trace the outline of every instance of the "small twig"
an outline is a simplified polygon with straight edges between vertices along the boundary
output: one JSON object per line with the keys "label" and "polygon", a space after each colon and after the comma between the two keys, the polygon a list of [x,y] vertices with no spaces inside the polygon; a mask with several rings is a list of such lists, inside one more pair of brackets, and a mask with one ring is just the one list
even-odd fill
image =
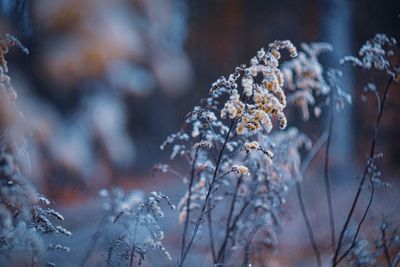
{"label": "small twig", "polygon": [[[377,112],[379,115],[381,104],[381,102],[379,94],[377,90],[375,90],[377,89],[373,90],[373,92],[377,101]],[[370,73],[368,69],[363,69],[373,84],[377,84],[376,83],[374,79]]]}
{"label": "small twig", "polygon": [[228,138],[228,143],[232,141],[236,136],[237,138],[237,132],[235,132],[229,140]]}
{"label": "small twig", "polygon": [[215,179],[215,182],[217,182],[226,176],[234,172],[233,170],[230,170],[226,172],[220,176]]}
{"label": "small twig", "polygon": [[218,136],[215,132],[213,127],[210,121],[209,121],[207,117],[205,118],[207,123],[211,130],[214,136],[217,146],[219,150],[221,149]]}
{"label": "small twig", "polygon": [[[224,240],[218,252],[218,256],[223,248],[221,247],[224,246],[225,242],[224,244],[226,238],[229,237],[229,232],[232,218],[235,208],[237,197],[237,196],[241,182],[242,182],[242,176],[240,176],[237,181],[235,188],[235,192],[234,192],[230,206],[228,215],[225,226],[226,226]],[[214,263],[216,263],[216,259],[214,259]]]}

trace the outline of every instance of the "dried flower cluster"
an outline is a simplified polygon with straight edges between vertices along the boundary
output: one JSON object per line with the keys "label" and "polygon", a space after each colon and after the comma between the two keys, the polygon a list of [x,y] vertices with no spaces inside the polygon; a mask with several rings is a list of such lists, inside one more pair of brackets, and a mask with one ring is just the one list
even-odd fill
{"label": "dried flower cluster", "polygon": [[184,226],[180,261],[181,267],[201,230],[207,222],[209,236],[210,248],[214,263],[225,263],[225,255],[239,251],[247,251],[253,243],[268,244],[267,248],[273,248],[276,244],[275,232],[279,214],[287,192],[299,178],[300,150],[305,145],[309,147],[309,140],[296,129],[290,129],[281,133],[266,135],[271,132],[274,118],[278,119],[281,129],[285,128],[287,123],[284,113],[286,102],[283,74],[279,68],[280,50],[287,49],[291,57],[297,56],[297,49],[288,41],[276,41],[268,46],[268,50],[262,49],[251,60],[249,66],[241,65],[228,78],[222,77],[212,84],[209,97],[201,101],[201,105],[196,107],[186,117],[184,126],[181,131],[168,137],[166,141],[161,145],[161,149],[165,149],[167,145],[172,145],[172,159],[179,155],[186,159],[190,167],[189,174],[180,174],[164,164],[158,165],[158,169],[164,172],[170,172],[182,178],[188,189],[177,206],[180,212],[178,221]]}
{"label": "dried flower cluster", "polygon": [[[158,164],[154,169],[164,173],[170,173],[181,178],[186,189],[178,204],[179,213],[176,220],[182,227],[180,254],[177,259],[178,266],[183,266],[194,246],[202,247],[211,257],[214,265],[237,265],[248,266],[257,253],[266,255],[276,248],[278,241],[277,234],[281,221],[281,216],[288,192],[296,185],[302,212],[319,267],[323,265],[301,195],[300,183],[305,169],[303,164],[311,161],[325,141],[313,146],[311,140],[297,128],[290,127],[286,130],[287,121],[284,111],[288,104],[298,106],[304,120],[309,120],[311,107],[318,118],[322,107],[327,106],[341,110],[346,103],[351,103],[351,97],[340,88],[341,71],[333,69],[324,70],[318,60],[319,54],[333,50],[329,44],[322,43],[302,44],[302,50],[297,57],[280,66],[281,51],[287,49],[291,58],[297,56],[297,50],[290,41],[275,41],[257,52],[248,65],[240,65],[228,78],[222,77],[213,83],[209,95],[185,117],[185,123],[180,132],[170,135],[160,148],[172,147],[171,159],[182,157],[189,166],[186,173],[177,172],[166,164]],[[54,224],[52,220],[62,221],[64,216],[49,207],[51,201],[36,192],[23,175],[24,137],[12,132],[22,117],[16,105],[16,94],[11,85],[5,58],[9,46],[17,45],[26,51],[14,37],[7,36],[0,43],[0,213],[0,256],[0,265],[41,265],[45,250],[68,252],[69,248],[59,244],[50,244],[46,247],[42,235],[48,234],[71,236],[71,232],[61,226]],[[378,112],[370,154],[355,197],[338,239],[333,228],[332,235],[332,266],[337,266],[343,259],[351,266],[375,266],[383,260],[391,267],[400,264],[400,239],[396,230],[390,230],[387,222],[380,225],[380,237],[372,242],[359,232],[373,200],[376,186],[391,186],[383,180],[376,161],[383,155],[374,153],[379,123],[390,86],[400,80],[400,64],[394,65],[391,61],[396,45],[395,39],[379,34],[364,45],[359,52],[360,58],[346,56],[341,63],[350,62],[366,71],[370,69],[383,70],[390,78],[381,102],[376,84],[368,84],[367,89],[376,93],[378,101]],[[126,266],[141,265],[150,253],[161,253],[169,260],[173,259],[164,245],[164,232],[159,224],[164,216],[162,204],[166,203],[173,211],[175,207],[167,196],[158,192],[153,192],[147,197],[140,191],[135,190],[125,193],[122,189],[103,190],[99,192],[104,201],[105,216],[89,244],[88,251],[80,266],[85,265],[100,235],[104,232],[108,243],[106,261],[109,266]],[[361,193],[366,187],[370,192],[370,198],[362,218],[354,228],[349,227]],[[331,112],[330,126],[326,133],[325,178],[329,187],[329,146],[333,121]],[[283,131],[271,132],[276,120]],[[303,149],[309,150],[312,158],[302,158]],[[336,223],[330,212],[331,227]],[[238,255],[243,256],[242,262],[238,262]],[[328,207],[332,212],[332,204],[328,202]],[[46,266],[55,266],[48,261]],[[330,199],[331,192],[327,190]]]}
{"label": "dried flower cluster", "polygon": [[331,101],[334,102],[339,109],[343,108],[345,102],[351,104],[351,96],[340,89],[338,79],[342,75],[339,70],[328,69],[326,72],[319,61],[319,56],[324,53],[333,51],[332,45],[325,43],[313,43],[309,44],[301,43],[302,50],[297,57],[283,64],[282,70],[285,81],[285,86],[288,90],[288,102],[296,105],[300,111],[303,120],[307,121],[310,116],[309,106],[313,107],[313,112],[316,117],[320,117],[323,107],[330,105]]}
{"label": "dried flower cluster", "polygon": [[[286,106],[286,97],[283,91],[283,75],[279,68],[279,60],[281,57],[280,50],[287,49],[292,57],[297,56],[297,50],[290,41],[277,41],[270,44],[266,52],[263,48],[257,52],[257,56],[252,58],[248,67],[244,65],[238,67],[234,73],[230,75],[228,79],[222,77],[213,84],[211,91],[213,93],[221,87],[229,89],[230,96],[228,100],[221,111],[221,118],[237,119],[238,123],[236,129],[237,134],[242,134],[248,131],[253,132],[264,128],[269,133],[272,129],[272,123],[271,119],[276,116],[282,129],[286,127],[287,121],[283,111]],[[237,81],[241,78],[241,83],[243,90],[242,94],[237,91],[238,86]],[[260,79],[261,83],[256,82]],[[261,78],[257,77],[261,74]]]}
{"label": "dried flower cluster", "polygon": [[394,79],[394,80],[399,81],[399,72],[400,66],[392,66],[390,58],[393,57],[398,51],[397,42],[395,38],[386,36],[385,34],[376,34],[373,38],[369,40],[363,45],[359,51],[359,58],[352,56],[347,56],[343,58],[340,62],[342,64],[346,63],[350,63],[354,66],[359,67],[365,70],[374,69],[384,71]]}

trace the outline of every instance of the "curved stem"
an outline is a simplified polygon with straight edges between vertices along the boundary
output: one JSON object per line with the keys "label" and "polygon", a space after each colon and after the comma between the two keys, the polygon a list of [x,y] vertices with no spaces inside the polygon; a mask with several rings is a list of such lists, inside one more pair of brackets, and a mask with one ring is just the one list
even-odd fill
{"label": "curved stem", "polygon": [[228,242],[231,232],[235,229],[239,220],[242,216],[244,212],[251,202],[255,196],[255,193],[253,192],[249,199],[244,203],[242,207],[239,211],[237,215],[233,218],[233,220],[226,233],[222,244],[219,251],[217,258],[217,262],[218,264],[222,264],[224,259],[226,246]]}
{"label": "curved stem", "polygon": [[139,218],[136,218],[134,229],[133,236],[133,241],[132,250],[130,256],[130,260],[129,267],[133,267],[133,258],[135,257],[136,245],[136,240],[137,230],[138,226]]}
{"label": "curved stem", "polygon": [[[235,209],[237,197],[240,185],[242,181],[242,177],[241,175],[238,179],[238,180],[235,187],[235,191],[233,195],[229,211],[226,223],[225,235],[223,243],[221,244],[221,248],[219,249],[218,254],[219,255],[222,253],[223,247],[225,243],[224,241],[229,237],[230,231],[229,233],[233,214]],[[216,262],[216,258],[214,258],[214,262]]]}
{"label": "curved stem", "polygon": [[188,243],[181,256],[181,259],[178,265],[180,267],[182,267],[185,260],[192,246],[198,231],[200,227],[204,220],[203,221],[204,214],[205,216],[206,209],[208,206],[209,199],[213,191],[219,168],[225,148],[228,142],[229,137],[233,129],[233,127],[237,119],[233,119],[229,128],[228,132],[226,136],[220,152],[218,158],[215,168],[212,180],[211,180],[206,196],[198,217],[195,223],[194,229],[193,229],[191,237]]}
{"label": "curved stem", "polygon": [[[321,259],[320,252],[315,239],[313,230],[307,213],[303,197],[301,186],[299,180],[296,183],[296,194],[299,202],[301,213],[305,223],[307,230],[308,237],[314,252],[317,262],[317,266],[321,266]],[[300,173],[303,175],[309,166],[312,161],[320,150],[326,141],[328,137],[328,131],[325,131],[319,138],[315,143],[312,149],[307,155],[303,161],[300,167]]]}
{"label": "curved stem", "polygon": [[209,231],[210,247],[212,254],[213,260],[215,263],[216,258],[215,247],[214,240],[214,236],[212,222],[212,216],[211,201],[208,202],[208,207],[209,211],[207,214],[207,219]]}
{"label": "curved stem", "polygon": [[[341,248],[344,235],[349,225],[352,216],[356,208],[361,192],[367,176],[368,171],[369,163],[366,165],[355,196],[353,201],[349,212],[347,216],[344,224],[341,230],[338,242],[333,258],[332,265],[335,266],[339,263],[338,258]],[[369,160],[372,159],[375,153],[375,148],[377,140],[379,125],[383,114],[384,106],[385,105],[390,87],[393,82],[393,77],[390,77],[385,88],[383,97],[377,118],[376,119],[374,130],[374,134],[371,145],[370,150],[369,156]]]}
{"label": "curved stem", "polygon": [[330,233],[332,250],[333,249],[335,248],[335,227],[334,216],[333,207],[332,196],[331,185],[329,177],[329,169],[330,151],[330,147],[332,134],[332,130],[334,118],[333,113],[334,111],[332,107],[329,121],[328,136],[325,152],[324,169],[324,183],[326,192],[329,215]]}
{"label": "curved stem", "polygon": [[84,256],[80,264],[81,267],[85,266],[86,261],[88,260],[100,236],[101,232],[103,229],[104,224],[107,222],[108,214],[106,213],[103,217],[95,232],[92,236],[87,248]]}
{"label": "curved stem", "polygon": [[192,164],[191,170],[190,179],[188,187],[188,197],[185,209],[186,209],[186,215],[182,237],[181,250],[181,258],[182,258],[184,251],[186,241],[186,237],[189,224],[190,216],[190,208],[192,192],[192,188],[195,176],[195,167],[198,155],[198,149],[197,147]]}
{"label": "curved stem", "polygon": [[307,214],[302,194],[301,188],[299,182],[296,182],[296,190],[302,215],[306,226],[309,239],[315,255],[317,263],[317,266],[320,267],[322,266],[322,262],[320,252],[315,239],[312,227]]}
{"label": "curved stem", "polygon": [[371,192],[368,204],[360,221],[358,225],[350,246],[337,261],[338,263],[342,261],[347,255],[349,253],[356,243],[358,235],[361,229],[361,227],[365,219],[372,204],[373,199],[374,195],[374,188],[372,183],[372,185]]}

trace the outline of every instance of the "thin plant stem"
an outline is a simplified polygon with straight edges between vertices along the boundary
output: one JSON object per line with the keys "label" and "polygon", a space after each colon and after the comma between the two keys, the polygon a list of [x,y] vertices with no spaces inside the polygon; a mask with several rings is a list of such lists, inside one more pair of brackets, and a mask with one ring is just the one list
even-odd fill
{"label": "thin plant stem", "polygon": [[230,233],[235,229],[239,220],[248,206],[251,202],[255,196],[254,192],[253,192],[249,199],[244,203],[242,207],[234,218],[231,224],[226,233],[223,241],[219,251],[218,253],[217,260],[218,263],[223,263],[223,258],[224,260],[226,246],[228,242],[229,236],[230,238]]}
{"label": "thin plant stem", "polygon": [[[367,176],[369,164],[368,162],[366,165],[355,195],[355,196],[348,214],[347,215],[345,222],[340,232],[340,234],[336,249],[332,261],[332,265],[336,267],[339,262],[338,259],[341,248],[344,235],[349,225],[352,216],[355,210],[364,184]],[[375,153],[375,150],[380,122],[382,117],[384,108],[388,95],[389,90],[393,82],[393,77],[390,77],[387,83],[385,88],[384,93],[378,115],[376,119],[374,130],[374,134],[371,145],[370,150],[369,156],[369,160],[372,159]],[[361,227],[361,225],[358,226]]]}
{"label": "thin plant stem", "polygon": [[86,261],[88,260],[99,238],[104,225],[107,221],[108,215],[108,213],[106,213],[101,220],[101,221],[98,226],[95,233],[92,236],[87,248],[84,256],[82,260],[80,265],[81,267],[85,266]]}
{"label": "thin plant stem", "polygon": [[195,176],[195,168],[197,160],[198,155],[198,151],[199,149],[197,148],[193,159],[191,168],[190,179],[188,187],[188,197],[185,209],[186,209],[186,215],[182,237],[181,246],[181,258],[182,258],[184,251],[186,240],[187,232],[189,224],[190,216],[190,208],[192,192],[192,188]]}
{"label": "thin plant stem", "polygon": [[212,216],[211,201],[208,202],[208,207],[209,211],[207,214],[207,220],[209,231],[210,247],[212,254],[213,260],[215,263],[216,257],[215,249],[214,238],[212,222]]}
{"label": "thin plant stem", "polygon": [[[307,213],[303,197],[301,186],[299,180],[296,183],[296,193],[300,207],[301,213],[305,223],[307,230],[308,237],[314,252],[318,266],[321,266],[321,259],[320,252],[315,239],[313,230]],[[320,150],[326,141],[328,137],[328,131],[325,131],[319,138],[315,143],[312,149],[307,155],[303,161],[300,167],[300,172],[303,176],[312,161]]]}
{"label": "thin plant stem", "polygon": [[304,202],[300,185],[297,181],[296,183],[296,190],[301,210],[302,215],[306,226],[309,239],[315,255],[317,263],[317,266],[320,267],[322,266],[322,262],[320,252],[315,239],[312,227],[310,222],[306,211]]}
{"label": "thin plant stem", "polygon": [[397,267],[400,262],[400,250],[395,257],[392,262],[392,267]]}
{"label": "thin plant stem", "polygon": [[[237,197],[237,196],[242,179],[242,176],[240,176],[237,181],[235,188],[235,191],[233,195],[229,211],[225,227],[226,225],[224,240],[225,240],[226,237],[229,236],[229,231],[232,218],[235,208]],[[223,249],[224,241],[223,241],[219,250],[218,255],[220,254],[222,249]],[[214,263],[215,261],[217,259],[214,259]]]}
{"label": "thin plant stem", "polygon": [[328,131],[324,131],[323,133],[315,143],[313,147],[309,153],[307,155],[302,162],[300,168],[300,174],[301,172],[303,175],[310,165],[312,161],[320,150],[325,142],[327,141],[328,135]]}
{"label": "thin plant stem", "polygon": [[360,221],[357,227],[356,231],[354,235],[350,246],[343,254],[338,260],[338,262],[342,261],[347,255],[349,253],[356,243],[358,235],[361,229],[361,227],[365,219],[372,204],[372,203],[374,196],[374,192],[375,190],[373,184],[372,184],[370,197],[368,203],[368,204]]}
{"label": "thin plant stem", "polygon": [[324,182],[326,193],[327,202],[329,215],[330,233],[331,242],[331,246],[334,251],[335,248],[335,230],[334,213],[333,208],[332,195],[331,184],[329,176],[329,171],[330,149],[332,133],[332,129],[334,120],[334,110],[332,106],[331,109],[328,130],[328,136],[325,149],[324,172]]}
{"label": "thin plant stem", "polygon": [[[139,219],[139,217],[137,217],[135,223],[133,235],[133,242],[132,249],[130,257],[130,262],[129,267],[133,267],[133,259],[135,255],[136,245],[136,238],[138,225]],[[137,216],[139,216],[138,214]]]}
{"label": "thin plant stem", "polygon": [[192,246],[196,236],[201,224],[203,223],[203,217],[205,214],[206,209],[208,206],[209,199],[214,188],[215,182],[218,172],[222,157],[230,135],[233,129],[233,127],[237,119],[233,119],[230,126],[227,134],[224,140],[224,142],[221,148],[215,168],[214,172],[213,177],[209,186],[204,202],[200,211],[200,213],[195,223],[194,229],[193,229],[191,237],[187,245],[184,249],[178,266],[180,267],[184,265],[183,264]]}
{"label": "thin plant stem", "polygon": [[250,259],[251,254],[250,251],[250,247],[252,240],[259,228],[259,226],[255,227],[254,228],[250,234],[245,246],[244,251],[244,261],[243,266],[246,267],[251,266]]}

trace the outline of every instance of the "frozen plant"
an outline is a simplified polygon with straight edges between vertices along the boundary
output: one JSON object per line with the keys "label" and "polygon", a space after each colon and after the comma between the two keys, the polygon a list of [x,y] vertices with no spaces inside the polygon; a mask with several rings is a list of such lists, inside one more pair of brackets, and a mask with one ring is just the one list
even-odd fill
{"label": "frozen plant", "polygon": [[346,259],[348,266],[365,266],[363,267],[376,266],[379,264],[383,264],[387,266],[398,266],[400,259],[400,251],[399,253],[400,237],[398,231],[400,227],[394,227],[383,219],[379,225],[378,223],[379,232],[378,236],[370,239],[364,237],[360,238],[353,246],[351,238],[354,234],[354,229],[350,229],[345,235],[346,239],[345,240],[348,246],[352,246]]}
{"label": "frozen plant", "polygon": [[250,168],[251,176],[242,176],[237,179],[233,191],[230,186],[221,189],[220,195],[225,197],[232,196],[228,200],[228,220],[223,215],[218,218],[216,211],[214,216],[221,221],[226,221],[223,229],[224,235],[217,255],[219,260],[230,266],[238,259],[233,258],[229,261],[225,254],[236,254],[240,251],[243,255],[243,266],[249,266],[253,250],[263,254],[274,251],[277,244],[277,232],[281,225],[280,215],[284,212],[282,206],[285,202],[286,195],[301,178],[300,172],[301,158],[300,152],[302,148],[310,149],[311,141],[295,128],[290,128],[286,131],[274,133],[260,138],[260,147],[269,147],[273,152],[273,157],[262,157],[257,153],[251,153],[243,157],[243,161]]}
{"label": "frozen plant", "polygon": [[[340,70],[336,69],[325,69],[319,61],[319,57],[322,53],[333,51],[333,47],[329,44],[325,43],[315,43],[303,44],[299,56],[283,64],[283,71],[285,79],[285,87],[288,91],[288,101],[298,107],[301,113],[302,118],[307,121],[310,117],[309,108],[313,110],[314,116],[319,118],[324,108],[328,109],[328,129],[323,132],[302,164],[301,170],[299,175],[303,175],[312,159],[326,142],[325,150],[324,167],[324,182],[326,193],[326,197],[329,215],[331,247],[335,246],[335,236],[334,215],[330,182],[329,175],[329,169],[330,147],[334,117],[335,112],[340,112],[347,104],[350,105],[352,101],[351,96],[343,90],[340,85],[340,81],[342,74]],[[322,262],[318,246],[316,243],[314,235],[307,213],[302,194],[301,184],[297,181],[296,186],[296,191],[302,214],[306,224],[309,238],[317,260],[317,265],[321,266]]]}
{"label": "frozen plant", "polygon": [[341,64],[350,63],[354,65],[352,66],[358,67],[364,70],[368,70],[373,69],[384,72],[398,82],[400,78],[399,73],[399,66],[393,65],[391,61],[392,58],[395,58],[395,54],[399,54],[399,48],[396,46],[398,45],[396,39],[388,36],[384,34],[378,33],[371,39],[366,42],[361,48],[358,54],[359,58],[352,56],[347,56],[343,58],[340,62]]}
{"label": "frozen plant", "polygon": [[[151,249],[161,251],[167,259],[171,260],[171,256],[164,246],[162,242],[164,238],[164,233],[159,225],[159,220],[165,216],[160,206],[160,204],[164,201],[168,204],[171,209],[175,209],[166,195],[158,192],[152,192],[147,199],[140,199],[141,197],[136,191],[124,197],[111,201],[116,205],[115,214],[112,215],[113,223],[122,225],[122,231],[117,238],[112,241],[108,248],[107,257],[107,262],[108,266],[114,266],[127,265],[131,267],[135,264],[140,265]],[[108,194],[105,190],[102,194]]]}
{"label": "frozen plant", "polygon": [[[283,90],[284,76],[279,68],[280,50],[287,49],[291,57],[297,56],[297,50],[290,41],[275,41],[266,48],[260,49],[255,57],[250,60],[250,64],[237,67],[234,72],[227,77],[222,77],[212,84],[209,97],[205,99],[186,116],[184,125],[181,131],[168,137],[161,146],[162,150],[168,145],[172,146],[171,160],[179,155],[188,161],[189,174],[180,174],[165,165],[158,165],[163,172],[172,172],[183,178],[183,182],[187,185],[187,189],[178,206],[180,212],[178,221],[183,225],[181,252],[179,259],[179,266],[183,265],[196,240],[205,222],[207,222],[209,237],[209,249],[212,255],[214,264],[223,264],[228,244],[236,243],[239,236],[254,229],[258,232],[258,226],[274,237],[273,230],[280,207],[284,200],[284,196],[293,180],[284,176],[294,168],[289,163],[285,166],[274,165],[274,150],[279,150],[283,144],[278,141],[275,148],[273,140],[267,138],[273,127],[273,121],[277,121],[281,129],[285,129],[287,121],[284,111],[286,104],[286,96]],[[281,149],[291,151],[291,142],[287,142]],[[266,237],[264,242],[274,244],[270,237]],[[229,210],[223,209],[226,205],[230,206]],[[288,131],[292,134],[296,137],[296,132]],[[249,225],[253,225],[253,229],[249,229]],[[294,151],[299,147],[293,146]],[[243,246],[248,244],[237,244]]]}
{"label": "frozen plant", "polygon": [[[367,216],[374,198],[376,184],[382,185],[379,172],[377,172],[375,162],[377,158],[382,157],[381,153],[376,153],[376,146],[379,128],[385,105],[387,101],[390,88],[397,86],[400,79],[400,62],[392,62],[400,55],[400,51],[396,40],[383,34],[376,34],[374,37],[366,42],[359,51],[359,57],[348,56],[341,60],[341,64],[350,63],[364,71],[371,80],[371,84],[366,87],[374,93],[377,100],[377,114],[374,127],[373,136],[369,150],[368,158],[359,182],[358,187],[349,211],[346,216],[344,224],[341,228],[339,238],[334,253],[332,261],[332,266],[337,266],[342,260],[347,258],[354,247],[357,243],[361,228]],[[364,189],[368,189],[369,195],[368,205],[364,208],[362,218],[356,224],[356,230],[351,239],[352,241],[350,247],[344,248],[344,243],[345,235],[349,228],[351,220],[359,202],[359,198]],[[386,85],[383,86],[383,93],[379,92],[379,85],[374,83],[370,70],[381,72],[387,77]]]}
{"label": "frozen plant", "polygon": [[[16,104],[17,95],[11,84],[5,57],[10,47],[17,46],[27,53],[27,49],[22,46],[14,37],[7,35],[0,40],[0,93],[1,105],[0,116],[1,120],[0,125],[0,244],[0,265],[26,265],[34,266],[39,265],[46,251],[46,246],[43,238],[45,234],[53,235],[62,234],[70,237],[72,233],[59,225],[52,223],[53,220],[61,221],[65,220],[62,215],[49,207],[51,203],[46,197],[37,193],[35,189],[26,178],[23,173],[26,156],[26,145],[24,132],[21,127],[23,117]],[[58,244],[48,244],[47,251],[60,250],[67,251],[69,249]],[[52,262],[47,265],[54,265]]]}
{"label": "frozen plant", "polygon": [[115,221],[117,215],[121,215],[124,211],[125,212],[132,210],[139,204],[143,201],[144,195],[142,191],[137,190],[133,190],[129,192],[125,192],[120,188],[117,187],[110,190],[105,189],[101,189],[99,193],[103,203],[103,209],[105,212],[100,222],[99,223],[95,232],[91,237],[88,244],[83,257],[80,263],[80,266],[86,266],[87,263],[90,257],[93,253],[100,239],[106,239],[105,243],[109,243],[110,236],[112,238],[111,228],[114,228],[113,222]]}
{"label": "frozen plant", "polygon": [[[373,200],[376,186],[390,187],[388,183],[381,180],[381,174],[375,161],[383,155],[375,152],[378,130],[384,107],[389,89],[399,82],[399,64],[395,65],[393,61],[399,51],[395,40],[379,33],[362,47],[359,52],[360,58],[349,56],[344,58],[341,63],[351,63],[355,66],[360,67],[371,81],[366,87],[366,91],[373,92],[377,100],[378,112],[368,158],[355,195],[343,226],[340,230],[338,240],[336,235],[332,194],[330,186],[329,169],[329,150],[332,133],[334,111],[343,109],[346,103],[351,104],[351,97],[340,88],[340,78],[343,74],[338,70],[329,69],[325,74],[316,56],[320,50],[315,53],[311,51],[313,46],[306,46],[307,53],[301,64],[294,59],[286,65],[289,70],[284,70],[285,76],[291,90],[301,90],[301,110],[307,115],[303,118],[308,119],[308,105],[315,105],[319,109],[313,111],[317,117],[321,111],[320,107],[327,105],[330,109],[328,129],[323,133],[310,153],[305,160],[305,163],[309,163],[326,141],[324,165],[324,181],[326,189],[330,224],[331,249],[333,249],[332,266],[337,266],[344,258],[353,266],[374,266],[380,259],[374,254],[376,250],[367,239],[359,237],[363,223],[364,223]],[[316,256],[318,266],[322,266],[322,260],[306,210],[299,183],[296,184],[297,192],[311,243]],[[354,231],[349,231],[350,223],[358,204],[363,189],[370,191],[368,203],[362,214],[360,221],[355,224]],[[382,95],[378,90],[379,85],[375,84],[370,70],[382,71],[389,78]],[[307,168],[307,164],[302,164],[301,173]],[[314,97],[319,94],[319,104]],[[310,75],[307,70],[315,70]]]}

